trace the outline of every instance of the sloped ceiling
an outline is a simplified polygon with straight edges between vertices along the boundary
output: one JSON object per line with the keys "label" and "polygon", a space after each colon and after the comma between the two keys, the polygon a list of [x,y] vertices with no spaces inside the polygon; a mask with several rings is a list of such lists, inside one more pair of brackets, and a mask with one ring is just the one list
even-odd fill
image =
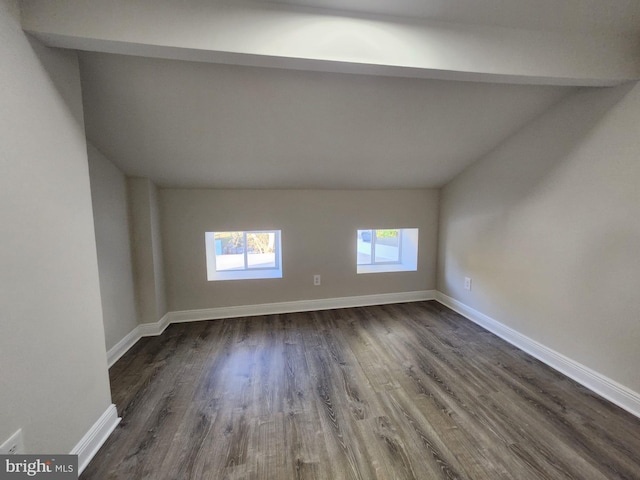
{"label": "sloped ceiling", "polygon": [[441,186],[467,166],[570,91],[567,87],[530,86],[399,78],[222,65],[83,52],[81,62],[87,138],[129,175],[149,177],[161,186],[233,188],[416,188]]}

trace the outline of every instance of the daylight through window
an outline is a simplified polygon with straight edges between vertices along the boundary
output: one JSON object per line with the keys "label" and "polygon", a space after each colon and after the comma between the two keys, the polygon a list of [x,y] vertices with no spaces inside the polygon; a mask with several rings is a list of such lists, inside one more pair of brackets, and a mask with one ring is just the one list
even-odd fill
{"label": "daylight through window", "polygon": [[369,273],[403,271],[417,271],[418,229],[396,229],[357,229],[356,247],[357,257],[357,273]]}
{"label": "daylight through window", "polygon": [[261,278],[282,278],[280,255],[281,248],[280,243],[280,230],[261,230],[259,231],[241,231],[207,232],[205,236],[207,259],[207,272],[209,280],[227,280]]}
{"label": "daylight through window", "polygon": [[358,230],[358,256],[357,265],[363,265],[400,263],[401,255],[401,236],[402,234],[400,229],[380,229],[376,230]]}

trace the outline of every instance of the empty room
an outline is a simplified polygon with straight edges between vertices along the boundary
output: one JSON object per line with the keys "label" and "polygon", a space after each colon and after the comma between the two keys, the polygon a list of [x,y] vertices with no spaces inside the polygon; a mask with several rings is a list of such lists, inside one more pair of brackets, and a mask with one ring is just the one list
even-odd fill
{"label": "empty room", "polygon": [[165,0],[0,0],[0,292],[2,308],[0,353],[0,477],[46,478],[50,469],[81,479],[488,479],[640,479],[640,2],[633,0],[397,0]]}

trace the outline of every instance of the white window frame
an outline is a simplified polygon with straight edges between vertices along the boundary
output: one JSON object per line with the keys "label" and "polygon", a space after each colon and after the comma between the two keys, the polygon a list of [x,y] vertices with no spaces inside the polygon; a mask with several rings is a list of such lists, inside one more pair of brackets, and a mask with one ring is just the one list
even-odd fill
{"label": "white window frame", "polygon": [[[367,230],[371,232],[372,236],[370,241],[371,247],[371,262],[366,264],[357,264],[361,266],[370,265],[393,265],[402,263],[402,229],[395,228],[393,229],[358,229],[361,230]],[[377,236],[376,232],[380,230],[398,230],[398,240],[399,246],[398,251],[398,260],[394,261],[383,261],[385,262],[375,260],[376,257],[375,252],[377,240]]]}
{"label": "white window frame", "polygon": [[[256,279],[283,278],[281,256],[282,249],[281,244],[281,230],[218,230],[218,232],[224,232],[231,231],[242,232],[243,236],[243,241],[244,269],[225,270],[219,271],[216,266],[216,259],[215,232],[205,232],[205,244],[207,275],[207,281],[214,281],[239,280]],[[247,235],[255,233],[275,233],[275,267],[251,267],[248,262]]]}
{"label": "white window frame", "polygon": [[[396,272],[417,271],[418,240],[419,236],[419,228],[360,228],[356,230],[356,262],[357,274],[362,274],[392,272]],[[377,230],[399,230],[399,261],[375,262],[375,240]],[[371,245],[371,263],[363,264],[358,264],[358,232],[362,230],[368,230],[372,232]]]}

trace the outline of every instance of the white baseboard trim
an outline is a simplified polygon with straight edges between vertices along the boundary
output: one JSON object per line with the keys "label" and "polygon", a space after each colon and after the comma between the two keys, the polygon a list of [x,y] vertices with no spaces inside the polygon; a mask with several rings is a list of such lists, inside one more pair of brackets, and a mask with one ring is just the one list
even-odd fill
{"label": "white baseboard trim", "polygon": [[140,328],[136,327],[113,347],[107,351],[107,355],[108,365],[109,368],[114,364],[141,338],[139,329]]}
{"label": "white baseboard trim", "polygon": [[436,292],[435,300],[450,308],[468,319],[529,354],[551,367],[634,415],[640,418],[640,394],[589,368],[547,347],[488,316],[470,307],[459,301],[440,292]]}
{"label": "white baseboard trim", "polygon": [[77,445],[69,452],[74,455],[78,455],[78,474],[80,475],[122,419],[117,414],[116,406],[111,404],[83,437]]}
{"label": "white baseboard trim", "polygon": [[141,337],[161,335],[169,324],[205,320],[274,314],[293,313],[297,312],[387,304],[420,301],[435,300],[436,290],[426,290],[424,291],[404,292],[310,300],[226,307],[170,312],[166,314],[157,322],[140,324],[107,352],[108,365],[110,369]]}
{"label": "white baseboard trim", "polygon": [[142,337],[161,335],[169,324],[215,319],[301,312],[420,301],[436,300],[489,331],[598,394],[636,416],[640,418],[640,394],[593,370],[551,349],[455,299],[435,290],[418,291],[308,300],[180,311],[168,312],[157,322],[138,325],[135,329],[108,351],[108,363],[110,367]]}
{"label": "white baseboard trim", "polygon": [[358,296],[308,300],[238,306],[213,308],[197,310],[178,311],[169,313],[169,323],[177,323],[215,319],[290,313],[367,306],[431,300],[435,299],[435,290],[420,291]]}
{"label": "white baseboard trim", "polygon": [[146,323],[138,325],[137,329],[139,330],[141,337],[161,335],[170,323],[170,313],[166,313],[161,319],[154,323]]}
{"label": "white baseboard trim", "polygon": [[158,322],[141,324],[135,328],[107,352],[108,367],[110,368],[141,338],[147,336],[155,336],[160,335],[169,324],[169,314],[165,314]]}

